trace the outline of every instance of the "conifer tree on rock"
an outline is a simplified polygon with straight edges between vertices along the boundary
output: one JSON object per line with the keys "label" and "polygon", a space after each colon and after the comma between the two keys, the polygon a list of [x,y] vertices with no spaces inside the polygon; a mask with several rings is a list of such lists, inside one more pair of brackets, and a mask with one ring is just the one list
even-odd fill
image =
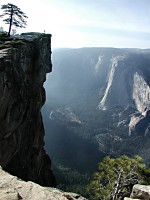
{"label": "conifer tree on rock", "polygon": [[17,7],[17,6],[10,3],[6,4],[5,4],[1,6],[2,11],[3,9],[3,13],[4,14],[0,15],[0,17],[4,17],[3,22],[4,20],[5,24],[9,24],[9,27],[8,36],[10,36],[12,25],[14,25],[17,29],[17,27],[21,28],[25,28],[27,24],[26,23],[26,18],[28,18],[25,13],[21,11],[21,9]]}
{"label": "conifer tree on rock", "polygon": [[122,156],[117,158],[111,158],[107,156],[102,160],[104,161],[100,162],[98,167],[99,171],[94,174],[91,182],[88,186],[87,188],[90,193],[92,197],[92,200],[121,200],[125,198],[123,197],[129,197],[131,193],[132,189],[135,184],[150,184],[150,169],[146,167],[146,165],[142,162],[142,158],[138,156],[134,156],[133,158],[130,158],[126,156]]}

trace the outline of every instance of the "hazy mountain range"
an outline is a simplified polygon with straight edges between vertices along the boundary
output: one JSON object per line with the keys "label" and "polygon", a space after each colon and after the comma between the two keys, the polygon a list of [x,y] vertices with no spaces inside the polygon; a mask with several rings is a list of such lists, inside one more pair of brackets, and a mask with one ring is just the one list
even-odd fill
{"label": "hazy mountain range", "polygon": [[124,154],[129,155],[139,154],[144,158],[147,163],[150,163],[149,147],[150,137],[150,118],[149,114],[150,106],[150,50],[132,49],[100,48],[82,48],[80,49],[58,49],[53,51],[52,55],[53,71],[47,78],[45,85],[47,96],[47,100],[43,110],[43,117],[45,125],[46,134],[45,138],[46,142],[46,149],[50,155],[61,163],[67,166],[82,172],[91,172],[95,170],[98,161],[106,155],[116,156]]}

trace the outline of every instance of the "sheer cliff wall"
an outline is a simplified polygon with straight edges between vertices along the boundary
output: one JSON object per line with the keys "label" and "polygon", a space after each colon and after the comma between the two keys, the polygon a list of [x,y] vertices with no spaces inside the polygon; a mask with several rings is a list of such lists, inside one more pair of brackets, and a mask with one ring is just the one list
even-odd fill
{"label": "sheer cliff wall", "polygon": [[[145,112],[146,108],[148,111],[150,108],[150,96],[149,77],[150,71],[149,62],[150,64],[149,53],[148,55],[140,54],[123,53],[125,54],[117,56],[112,56],[111,62],[109,68],[107,75],[107,86],[104,93],[103,97],[99,105],[99,109],[107,110],[112,108],[116,106],[121,106],[124,108],[132,107],[138,110],[140,113]],[[103,64],[102,66],[99,67],[103,67]]]}
{"label": "sheer cliff wall", "polygon": [[33,34],[25,34],[12,39],[7,46],[0,51],[0,165],[7,171],[25,180],[30,180],[45,186],[55,186],[55,179],[51,170],[51,161],[44,149],[44,130],[41,113],[41,108],[45,101],[45,91],[43,87],[43,84],[46,79],[46,73],[50,73],[52,68],[51,61],[51,34]]}

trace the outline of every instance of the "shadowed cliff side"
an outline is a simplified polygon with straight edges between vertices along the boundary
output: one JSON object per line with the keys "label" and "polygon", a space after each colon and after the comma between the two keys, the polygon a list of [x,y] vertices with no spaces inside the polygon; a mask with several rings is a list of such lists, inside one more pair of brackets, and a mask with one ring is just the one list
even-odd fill
{"label": "shadowed cliff side", "polygon": [[0,129],[0,165],[7,171],[14,175],[15,175],[24,180],[29,180],[47,186],[55,186],[55,179],[51,170],[51,161],[49,157],[46,153],[43,147],[44,145],[44,130],[41,113],[41,108],[45,101],[45,91],[43,87],[43,84],[46,79],[46,73],[51,72],[51,35],[45,34],[29,33],[17,37],[8,42],[5,49],[5,43],[3,44],[3,48],[0,52]]}

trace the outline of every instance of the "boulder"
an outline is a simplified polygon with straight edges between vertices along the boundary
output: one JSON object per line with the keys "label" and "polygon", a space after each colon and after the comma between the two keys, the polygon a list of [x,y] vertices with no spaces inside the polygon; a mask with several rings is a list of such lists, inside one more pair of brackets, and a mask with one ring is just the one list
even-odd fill
{"label": "boulder", "polygon": [[135,199],[136,198],[146,200],[150,200],[150,185],[145,186],[147,185],[141,185],[137,184],[135,185],[134,186],[131,194],[131,198]]}

